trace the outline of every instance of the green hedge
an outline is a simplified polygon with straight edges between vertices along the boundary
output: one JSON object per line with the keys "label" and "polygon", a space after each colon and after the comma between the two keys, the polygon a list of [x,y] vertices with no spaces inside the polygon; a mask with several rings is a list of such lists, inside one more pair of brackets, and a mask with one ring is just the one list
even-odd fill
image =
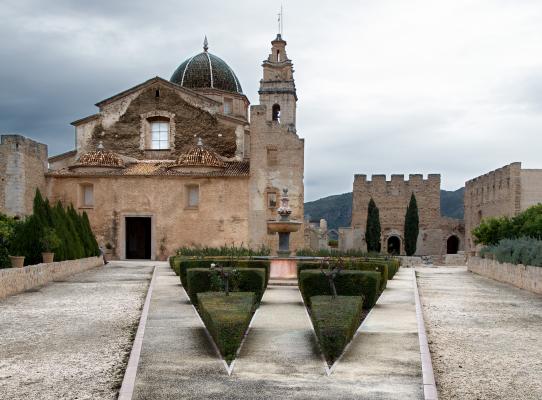
{"label": "green hedge", "polygon": [[[378,297],[380,285],[380,273],[369,271],[343,270],[335,279],[335,285],[339,296],[363,296],[365,300],[364,303],[364,308],[371,309],[374,305]],[[310,307],[310,298],[314,296],[325,295],[332,295],[327,277],[322,274],[320,270],[305,270],[300,272],[299,284],[299,288],[306,304]]]}
{"label": "green hedge", "polygon": [[[349,260],[346,260],[344,264],[345,270],[354,270],[377,271],[381,273],[380,288],[380,293],[386,288],[388,280],[393,278],[399,267],[399,261],[394,259],[387,260],[381,259],[353,259]],[[301,270],[320,269],[321,264],[318,262],[298,262],[297,266],[298,280]]]}
{"label": "green hedge", "polygon": [[222,292],[208,292],[206,293],[198,293],[197,298],[201,317],[225,360],[229,363],[235,358],[237,350],[250,323],[255,297],[253,293],[240,292],[230,293],[228,297]]}
{"label": "green hedge", "polygon": [[[238,290],[240,292],[254,292],[256,301],[260,301],[266,287],[265,278],[265,271],[260,268],[242,268],[237,270],[239,273],[238,287],[236,289],[234,282],[230,280],[230,291]],[[198,305],[197,298],[197,293],[214,291],[212,276],[217,273],[207,268],[190,268],[187,272],[187,286],[185,286],[187,293],[191,301],[194,305]],[[227,270],[232,270],[228,268]]]}
{"label": "green hedge", "polygon": [[249,248],[241,244],[240,246],[232,245],[224,245],[220,247],[197,246],[195,247],[181,247],[175,253],[180,256],[197,257],[218,257],[233,258],[244,257],[267,256],[271,255],[271,249],[262,245],[256,249]]}
{"label": "green hedge", "polygon": [[186,289],[188,285],[187,278],[187,270],[194,268],[209,268],[211,264],[218,264],[227,268],[235,268],[239,269],[252,268],[261,268],[265,270],[265,285],[268,284],[270,271],[270,261],[264,260],[243,259],[237,260],[223,260],[210,258],[198,259],[186,258],[177,256],[175,257],[171,257],[173,265],[172,267],[180,278],[182,284]]}
{"label": "green hedge", "polygon": [[363,309],[363,296],[338,296],[334,298],[331,296],[314,296],[310,298],[311,306],[311,317],[318,340],[323,353],[330,366],[338,358],[355,333],[361,321]]}

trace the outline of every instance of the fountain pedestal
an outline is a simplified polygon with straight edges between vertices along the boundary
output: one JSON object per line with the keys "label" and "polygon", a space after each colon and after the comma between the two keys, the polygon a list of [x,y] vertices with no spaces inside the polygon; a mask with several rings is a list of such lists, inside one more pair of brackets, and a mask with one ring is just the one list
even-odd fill
{"label": "fountain pedestal", "polygon": [[281,205],[277,212],[280,217],[278,220],[267,222],[268,231],[279,234],[279,245],[277,253],[279,258],[271,260],[271,266],[270,277],[276,279],[284,279],[295,278],[297,275],[296,262],[294,259],[288,259],[291,253],[289,245],[290,237],[290,233],[297,232],[300,228],[303,222],[293,221],[290,220],[290,215],[292,212],[289,206],[288,190],[283,188],[283,195],[281,198]]}

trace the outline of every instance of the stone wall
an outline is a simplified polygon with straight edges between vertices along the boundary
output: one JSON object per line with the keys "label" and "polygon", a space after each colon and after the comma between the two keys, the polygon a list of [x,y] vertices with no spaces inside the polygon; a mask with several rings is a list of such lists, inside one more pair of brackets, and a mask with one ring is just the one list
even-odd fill
{"label": "stone wall", "polygon": [[[181,246],[215,246],[248,244],[248,214],[249,204],[248,177],[197,178],[177,176],[173,177],[156,176],[138,177],[125,176],[123,177],[88,177],[84,178],[68,177],[50,177],[48,197],[53,201],[59,200],[66,205],[72,203],[80,212],[86,211],[89,217],[90,223],[100,245],[105,246],[108,242],[113,246],[115,258],[125,258],[125,217],[151,217],[151,258],[155,259],[171,254]],[[82,184],[92,184],[94,193],[94,205],[90,207],[82,207],[80,196]],[[190,184],[199,186],[199,206],[195,208],[187,207],[187,188]]]}
{"label": "stone wall", "polygon": [[386,180],[386,175],[373,175],[371,180],[367,180],[367,175],[355,175],[353,190],[352,222],[352,231],[343,230],[340,234],[339,247],[343,250],[347,250],[351,242],[354,249],[366,251],[365,232],[367,220],[368,204],[372,197],[379,209],[382,237],[381,236],[382,252],[386,253],[388,240],[392,237],[397,237],[400,241],[400,252],[404,255],[404,224],[406,211],[412,193],[416,195],[419,217],[419,233],[417,243],[416,255],[441,255],[446,254],[447,250],[446,244],[449,237],[453,235],[459,239],[459,250],[463,249],[464,233],[462,221],[448,218],[440,217],[440,174],[429,174],[426,180],[421,174],[410,174],[408,180],[404,180],[404,175],[392,175],[390,181]]}
{"label": "stone wall", "polygon": [[528,266],[505,263],[501,263],[495,260],[477,257],[470,257],[467,264],[469,271],[501,282],[510,284],[522,289],[530,291],[534,293],[542,294],[542,267]]}
{"label": "stone wall", "polygon": [[103,261],[101,257],[91,257],[82,259],[27,266],[22,268],[14,268],[0,269],[0,299],[19,293],[42,286],[52,281],[64,279],[69,276],[81,272],[103,265]]}
{"label": "stone wall", "polygon": [[476,249],[471,232],[485,218],[506,216],[511,217],[532,206],[542,202],[542,170],[522,169],[520,162],[515,162],[490,172],[466,182],[465,193],[464,197],[466,250],[473,255]]}
{"label": "stone wall", "polygon": [[47,146],[19,135],[2,135],[0,141],[0,212],[12,216],[23,216],[31,214],[34,196],[37,188],[43,192],[45,189],[45,174],[47,171]]}

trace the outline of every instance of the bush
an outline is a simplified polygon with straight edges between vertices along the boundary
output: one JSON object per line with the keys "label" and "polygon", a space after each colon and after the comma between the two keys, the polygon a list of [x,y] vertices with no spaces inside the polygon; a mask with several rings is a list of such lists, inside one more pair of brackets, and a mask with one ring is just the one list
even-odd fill
{"label": "bush", "polygon": [[255,297],[253,293],[242,292],[230,293],[228,297],[222,292],[198,293],[197,300],[201,317],[225,360],[229,363],[235,358],[237,350],[250,323],[252,316],[253,307],[255,302]]}
{"label": "bush", "polygon": [[333,364],[353,337],[361,321],[363,309],[363,296],[338,296],[334,298],[331,296],[314,296],[310,298],[311,306],[311,317],[320,346],[329,365]]}
{"label": "bush", "polygon": [[8,247],[13,234],[13,230],[16,223],[16,221],[12,218],[0,213],[0,268],[6,268],[11,267],[11,263],[9,258],[9,254]]}
{"label": "bush", "polygon": [[364,252],[360,250],[355,250],[353,249],[345,251],[341,251],[337,249],[321,249],[315,250],[308,248],[303,249],[296,250],[296,255],[302,257],[365,257],[372,254],[370,253]]}
{"label": "bush", "polygon": [[[380,285],[380,272],[368,271],[342,270],[336,277],[334,282],[339,296],[363,296],[365,300],[364,303],[364,308],[371,309],[374,305],[378,297]],[[300,272],[299,283],[299,288],[306,304],[310,307],[310,298],[314,296],[327,295],[332,295],[327,277],[323,275],[320,270],[304,270]]]}
{"label": "bush", "polygon": [[178,273],[176,272],[180,277],[182,285],[186,288],[188,284],[187,279],[187,270],[193,268],[209,268],[213,264],[220,265],[226,268],[261,268],[265,270],[265,286],[268,283],[270,271],[270,261],[264,260],[254,260],[250,259],[230,260],[232,259],[222,260],[214,258],[197,259],[193,259],[176,256],[174,259],[174,267],[178,262]]}
{"label": "bush", "polygon": [[480,253],[481,256],[487,258],[492,258],[500,262],[506,263],[519,264],[542,267],[542,240],[523,237],[525,238],[513,239],[503,239],[496,245],[488,246],[483,248]]}
{"label": "bush", "polygon": [[[185,286],[188,295],[191,301],[194,305],[198,305],[197,298],[198,293],[223,290],[222,284],[219,288],[214,285],[214,281],[217,271],[206,268],[190,268],[187,272],[187,286]],[[233,292],[241,291],[242,292],[254,292],[256,301],[260,301],[266,287],[265,280],[265,270],[258,268],[243,268],[235,270],[238,272],[237,282],[230,281],[230,290]],[[228,272],[233,269],[227,268]]]}
{"label": "bush", "polygon": [[228,246],[225,245],[220,247],[209,247],[205,246],[201,247],[182,247],[177,250],[176,254],[181,256],[192,257],[226,257],[231,258],[244,257],[267,256],[271,255],[271,249],[263,246],[257,249],[253,249],[246,247],[242,244],[238,247],[234,245]]}
{"label": "bush", "polygon": [[479,226],[474,229],[472,233],[475,238],[475,243],[486,245],[497,245],[503,239],[518,239],[524,237],[531,237],[537,239],[542,240],[542,203],[529,208],[516,216],[511,218],[507,217],[501,217],[484,219]]}

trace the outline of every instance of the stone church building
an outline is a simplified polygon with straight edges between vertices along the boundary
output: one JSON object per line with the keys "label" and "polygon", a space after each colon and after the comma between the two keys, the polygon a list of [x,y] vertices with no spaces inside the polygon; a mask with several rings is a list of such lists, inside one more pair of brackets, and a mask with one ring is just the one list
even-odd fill
{"label": "stone church building", "polygon": [[[278,238],[267,231],[267,220],[275,218],[282,188],[288,188],[293,219],[303,221],[304,140],[296,133],[296,109],[297,97],[293,73],[293,65],[286,52],[286,42],[279,34],[271,43],[271,52],[262,65],[263,71],[259,92],[259,105],[250,105],[237,76],[225,61],[209,52],[206,39],[202,52],[186,59],[174,72],[170,80],[155,77],[97,103],[98,112],[74,122],[76,143],[75,150],[47,159],[47,147],[17,135],[2,137],[0,171],[0,211],[12,215],[28,215],[36,186],[51,199],[74,204],[78,210],[87,212],[100,245],[110,247],[115,258],[154,259],[173,253],[179,246],[216,246],[236,244],[253,247],[266,246],[277,249]],[[303,231],[292,234],[291,245],[293,250],[303,247]]]}

